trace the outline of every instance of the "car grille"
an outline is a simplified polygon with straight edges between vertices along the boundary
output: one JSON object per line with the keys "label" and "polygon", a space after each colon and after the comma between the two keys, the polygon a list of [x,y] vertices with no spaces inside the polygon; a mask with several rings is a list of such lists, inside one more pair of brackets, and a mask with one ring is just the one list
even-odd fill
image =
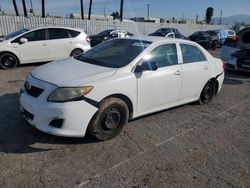
{"label": "car grille", "polygon": [[37,96],[41,95],[44,90],[44,89],[39,88],[34,86],[29,86],[29,83],[27,82],[26,81],[24,87],[25,85],[25,91],[30,95],[34,97],[39,97]]}

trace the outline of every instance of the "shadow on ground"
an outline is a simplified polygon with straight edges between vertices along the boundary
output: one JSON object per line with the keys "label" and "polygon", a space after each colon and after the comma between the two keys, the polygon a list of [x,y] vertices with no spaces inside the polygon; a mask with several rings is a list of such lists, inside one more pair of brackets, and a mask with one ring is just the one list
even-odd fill
{"label": "shadow on ground", "polygon": [[94,143],[98,141],[88,134],[83,138],[70,138],[58,137],[41,132],[37,130],[27,123],[21,116],[19,112],[19,96],[18,92],[13,94],[7,94],[0,97],[0,116],[1,120],[0,125],[0,152],[7,153],[16,153],[21,154],[28,153],[43,152],[49,149],[37,148],[33,148],[32,145],[37,143],[48,144],[83,144]]}

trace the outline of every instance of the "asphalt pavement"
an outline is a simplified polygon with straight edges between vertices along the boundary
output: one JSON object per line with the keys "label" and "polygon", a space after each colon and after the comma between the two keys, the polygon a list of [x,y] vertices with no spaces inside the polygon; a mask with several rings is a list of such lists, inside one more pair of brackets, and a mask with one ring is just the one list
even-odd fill
{"label": "asphalt pavement", "polygon": [[[38,131],[25,122],[19,113],[18,91],[27,73],[39,65],[34,64],[19,67],[12,70],[0,70],[0,187],[97,187],[131,187],[135,188],[148,187],[250,187],[250,75],[245,73],[226,72],[226,77],[221,92],[207,105],[189,104],[143,117],[130,122],[119,136],[109,141],[99,142],[88,135],[84,138],[63,138],[50,135]],[[220,50],[210,52],[215,56],[219,55]]]}

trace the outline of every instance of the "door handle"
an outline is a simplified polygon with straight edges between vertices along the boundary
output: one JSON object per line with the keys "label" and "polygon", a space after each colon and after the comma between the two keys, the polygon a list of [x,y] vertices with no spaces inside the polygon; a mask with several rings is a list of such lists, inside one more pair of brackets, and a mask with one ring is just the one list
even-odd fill
{"label": "door handle", "polygon": [[177,71],[173,73],[175,74],[173,75],[181,75],[181,71]]}
{"label": "door handle", "polygon": [[203,69],[204,70],[208,70],[208,66],[204,66]]}
{"label": "door handle", "polygon": [[43,43],[42,46],[47,46],[47,44],[45,43]]}

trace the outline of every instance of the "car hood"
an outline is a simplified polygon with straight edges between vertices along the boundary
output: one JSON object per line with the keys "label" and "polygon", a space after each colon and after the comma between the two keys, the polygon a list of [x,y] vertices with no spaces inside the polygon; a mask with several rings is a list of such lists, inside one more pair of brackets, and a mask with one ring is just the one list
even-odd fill
{"label": "car hood", "polygon": [[114,75],[117,69],[112,68],[108,68],[79,61],[73,58],[62,60],[61,60],[46,64],[35,69],[31,72],[32,76],[33,76],[38,79],[54,84],[60,87],[75,86],[79,86],[98,80]]}

